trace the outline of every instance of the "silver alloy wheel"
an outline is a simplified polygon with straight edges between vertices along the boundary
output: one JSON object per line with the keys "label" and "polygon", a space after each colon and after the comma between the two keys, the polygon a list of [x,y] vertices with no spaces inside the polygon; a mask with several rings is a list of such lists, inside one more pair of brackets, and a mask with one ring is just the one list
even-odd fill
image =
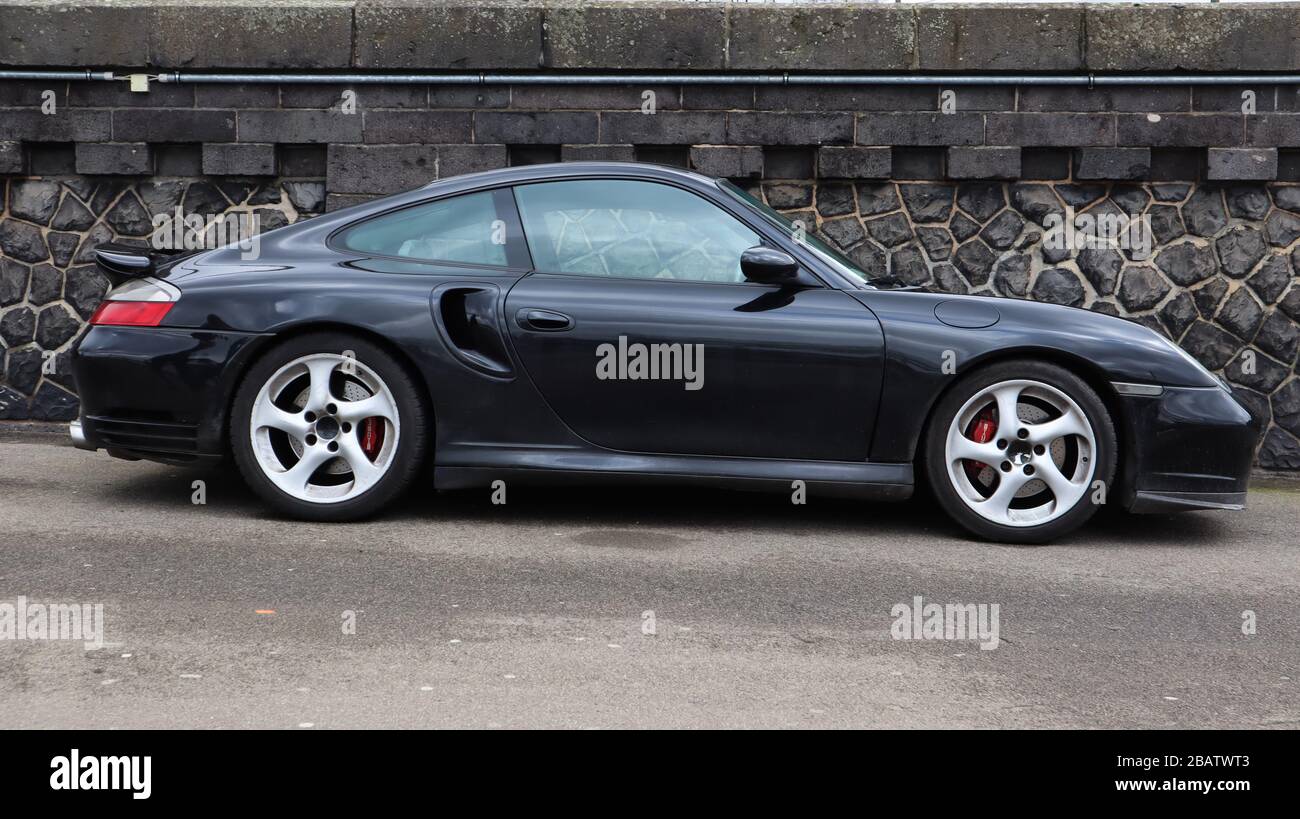
{"label": "silver alloy wheel", "polygon": [[[1024,527],[1042,525],[1072,509],[1089,488],[1096,465],[1096,439],[1093,428],[1078,404],[1057,387],[1033,380],[1009,380],[985,387],[964,403],[951,422],[945,446],[945,461],[950,482],[965,504],[986,520],[1005,526]],[[981,443],[969,435],[982,418],[997,423],[991,437]]]}
{"label": "silver alloy wheel", "polygon": [[[301,357],[279,368],[264,384],[253,403],[249,431],[254,455],[265,476],[285,493],[297,499],[315,503],[335,503],[355,498],[374,486],[392,465],[400,437],[400,420],[394,396],[376,372],[353,357],[329,353],[317,353]],[[368,455],[360,438],[363,420],[372,418],[380,425],[382,443]]]}

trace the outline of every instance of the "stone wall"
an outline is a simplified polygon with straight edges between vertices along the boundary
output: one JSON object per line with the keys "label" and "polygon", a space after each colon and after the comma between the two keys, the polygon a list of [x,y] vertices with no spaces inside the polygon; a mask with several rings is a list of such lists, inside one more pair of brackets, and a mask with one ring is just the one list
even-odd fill
{"label": "stone wall", "polygon": [[143,181],[68,175],[4,180],[5,208],[0,213],[0,420],[68,421],[76,418],[78,405],[67,358],[109,285],[93,263],[93,249],[108,240],[144,244],[153,230],[153,215],[174,213],[178,206],[187,214],[255,213],[263,231],[321,212],[325,203],[323,181],[299,180],[251,181],[159,178]]}
{"label": "stone wall", "polygon": [[[1300,185],[1157,183],[789,180],[747,181],[750,189],[845,252],[867,271],[954,293],[993,294],[1066,304],[1130,318],[1169,336],[1229,382],[1251,411],[1269,422],[1258,457],[1261,467],[1300,469],[1300,379],[1296,379],[1300,313]],[[77,413],[65,358],[107,286],[87,255],[102,241],[140,241],[150,234],[154,213],[256,213],[264,230],[314,215],[323,208],[325,183],[306,179],[265,181],[168,178],[137,182],[70,176],[10,180],[0,231],[0,333],[4,379],[0,386],[0,419],[70,420]],[[1053,215],[1064,218],[1068,209],[1077,216],[1105,214],[1148,220],[1153,241],[1150,254],[1107,248],[1058,250],[1048,240]]]}
{"label": "stone wall", "polygon": [[[257,212],[264,228],[453,175],[506,165],[578,159],[642,160],[685,166],[747,184],[876,272],[954,292],[992,293],[1073,304],[1138,320],[1171,337],[1236,386],[1251,409],[1269,422],[1258,460],[1268,468],[1300,469],[1300,380],[1296,370],[1300,312],[1300,86],[1243,78],[1240,85],[1150,84],[1115,86],[952,84],[897,85],[695,84],[671,81],[678,75],[755,72],[1112,72],[1295,71],[1300,68],[1300,7],[955,7],[843,4],[808,6],[696,3],[441,3],[286,0],[183,5],[146,1],[82,7],[35,1],[5,4],[0,20],[0,67],[168,71],[459,71],[656,72],[661,83],[581,86],[498,81],[475,85],[153,84],[134,94],[121,82],[0,82],[0,417],[62,420],[76,413],[65,357],[106,286],[89,262],[92,246],[108,239],[142,239],[157,213]],[[1058,249],[1044,226],[1067,210],[1080,220],[1108,214],[1149,224],[1155,252],[1148,258],[1114,249]]]}

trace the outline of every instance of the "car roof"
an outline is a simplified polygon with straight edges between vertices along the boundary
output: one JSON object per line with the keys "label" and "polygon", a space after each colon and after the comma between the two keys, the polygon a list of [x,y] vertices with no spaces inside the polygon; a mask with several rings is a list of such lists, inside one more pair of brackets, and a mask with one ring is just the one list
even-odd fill
{"label": "car roof", "polygon": [[711,184],[712,178],[677,167],[647,163],[610,161],[584,161],[535,164],[510,167],[454,176],[436,180],[423,186],[420,190],[429,190],[447,186],[457,187],[540,181],[577,176],[617,176]]}

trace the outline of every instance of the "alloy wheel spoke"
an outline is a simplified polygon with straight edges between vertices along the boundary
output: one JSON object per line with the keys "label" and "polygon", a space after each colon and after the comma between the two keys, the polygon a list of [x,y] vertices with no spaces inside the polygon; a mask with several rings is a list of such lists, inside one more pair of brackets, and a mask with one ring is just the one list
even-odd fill
{"label": "alloy wheel spoke", "polygon": [[295,496],[302,496],[312,476],[322,464],[334,457],[333,453],[328,452],[324,446],[312,446],[305,448],[299,461],[291,468],[282,472],[268,474],[268,477],[283,490]]}
{"label": "alloy wheel spoke", "polygon": [[335,401],[338,411],[334,414],[339,420],[355,423],[369,417],[382,417],[394,423],[397,419],[397,414],[395,406],[387,394],[381,391],[367,398],[356,401]]}
{"label": "alloy wheel spoke", "polygon": [[364,452],[355,434],[344,434],[339,440],[339,455],[347,463],[353,474],[355,485],[352,492],[358,493],[366,490],[382,476],[384,470],[372,463]]}
{"label": "alloy wheel spoke", "polygon": [[1018,406],[1021,388],[1014,384],[1005,384],[996,388],[993,392],[997,407],[998,419],[997,438],[1010,441],[1016,439],[1016,434],[1021,425],[1018,410]]}
{"label": "alloy wheel spoke", "polygon": [[1076,483],[1063,474],[1055,463],[1047,458],[1040,458],[1036,474],[1048,487],[1054,496],[1059,509],[1072,507],[1086,490],[1087,483]]}
{"label": "alloy wheel spoke", "polygon": [[1003,458],[1003,453],[992,443],[982,443],[971,440],[954,429],[948,443],[948,454],[952,461],[970,460],[995,465]]}
{"label": "alloy wheel spoke", "polygon": [[986,514],[994,519],[1004,521],[1009,519],[1010,505],[1017,492],[1032,478],[1019,469],[1014,469],[1009,472],[999,472],[999,482],[995,492],[978,505],[987,510]]}
{"label": "alloy wheel spoke", "polygon": [[1036,444],[1047,445],[1059,438],[1069,436],[1084,436],[1088,435],[1086,423],[1073,408],[1069,408],[1060,417],[1042,423],[1025,425],[1029,433],[1028,440]]}
{"label": "alloy wheel spoke", "polygon": [[253,429],[270,428],[280,430],[301,442],[309,430],[310,426],[302,414],[294,414],[285,411],[276,406],[269,399],[258,402],[252,419]]}
{"label": "alloy wheel spoke", "polygon": [[325,407],[333,400],[330,391],[330,378],[338,362],[329,358],[315,358],[305,362],[305,366],[308,371],[310,379],[309,393],[306,403],[305,409],[319,414],[323,413]]}

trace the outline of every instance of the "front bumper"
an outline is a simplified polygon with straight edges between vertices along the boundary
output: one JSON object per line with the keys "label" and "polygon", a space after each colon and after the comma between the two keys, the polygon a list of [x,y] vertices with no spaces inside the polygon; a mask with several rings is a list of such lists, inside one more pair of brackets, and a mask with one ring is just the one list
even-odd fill
{"label": "front bumper", "polygon": [[1164,492],[1138,491],[1129,510],[1136,513],[1160,513],[1195,510],[1215,510],[1238,511],[1245,510],[1247,492],[1213,493],[1189,492]]}
{"label": "front bumper", "polygon": [[1166,387],[1156,396],[1120,395],[1126,421],[1122,444],[1125,455],[1126,494],[1123,505],[1133,513],[1166,512],[1200,509],[1243,510],[1256,446],[1262,426],[1224,387],[1193,388]]}
{"label": "front bumper", "polygon": [[81,418],[69,427],[74,446],[85,449],[103,449],[119,457],[148,459],[170,463],[185,463],[220,458],[224,450],[226,413],[237,379],[262,335],[175,328],[140,328],[99,326],[90,328],[72,355],[72,371],[82,405]]}

